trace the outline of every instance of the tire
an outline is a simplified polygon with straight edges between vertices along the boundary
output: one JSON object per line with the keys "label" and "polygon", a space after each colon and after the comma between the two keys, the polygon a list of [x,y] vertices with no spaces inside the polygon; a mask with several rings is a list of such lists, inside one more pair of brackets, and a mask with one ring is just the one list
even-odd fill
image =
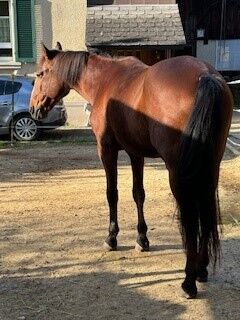
{"label": "tire", "polygon": [[37,123],[30,115],[24,114],[20,114],[14,118],[13,125],[13,134],[15,139],[19,141],[31,141],[37,139],[40,133],[40,130]]}

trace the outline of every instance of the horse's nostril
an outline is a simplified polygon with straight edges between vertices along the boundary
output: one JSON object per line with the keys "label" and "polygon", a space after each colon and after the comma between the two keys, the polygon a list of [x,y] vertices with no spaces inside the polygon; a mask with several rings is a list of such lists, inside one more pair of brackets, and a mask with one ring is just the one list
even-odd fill
{"label": "horse's nostril", "polygon": [[34,112],[34,107],[32,105],[30,108],[30,112],[33,116]]}

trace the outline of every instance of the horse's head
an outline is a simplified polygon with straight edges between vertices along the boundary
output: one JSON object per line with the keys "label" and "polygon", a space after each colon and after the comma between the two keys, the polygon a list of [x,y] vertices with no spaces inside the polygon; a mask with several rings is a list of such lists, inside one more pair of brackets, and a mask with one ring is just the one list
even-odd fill
{"label": "horse's head", "polygon": [[30,111],[32,115],[35,119],[39,120],[46,117],[48,113],[58,101],[69,93],[70,89],[69,85],[61,80],[59,76],[54,72],[54,66],[56,61],[56,57],[59,55],[62,50],[61,44],[58,41],[56,49],[52,50],[47,49],[42,43],[42,55],[38,66],[37,75],[32,92],[30,103]]}

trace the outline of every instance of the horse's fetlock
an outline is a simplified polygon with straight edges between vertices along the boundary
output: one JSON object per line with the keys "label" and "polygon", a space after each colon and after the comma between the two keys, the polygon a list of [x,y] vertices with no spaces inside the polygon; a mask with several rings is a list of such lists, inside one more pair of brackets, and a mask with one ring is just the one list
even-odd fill
{"label": "horse's fetlock", "polygon": [[109,232],[110,236],[114,237],[118,237],[117,236],[119,232],[119,228],[118,224],[114,223],[116,222],[111,222],[109,228]]}

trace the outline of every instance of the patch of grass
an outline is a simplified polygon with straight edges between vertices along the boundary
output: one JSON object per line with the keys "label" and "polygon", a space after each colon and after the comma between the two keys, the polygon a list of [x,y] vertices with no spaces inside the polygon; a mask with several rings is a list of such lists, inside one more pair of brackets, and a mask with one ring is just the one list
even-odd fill
{"label": "patch of grass", "polygon": [[38,141],[22,142],[16,141],[12,144],[8,141],[0,141],[0,149],[10,149],[8,148],[20,149],[40,147],[53,147],[61,145],[59,144],[66,145],[93,145],[97,144],[95,142],[88,139],[82,139],[78,140],[72,140],[74,141],[68,140],[56,140]]}
{"label": "patch of grass", "polygon": [[9,141],[0,141],[0,149],[5,149],[11,147],[11,142]]}

